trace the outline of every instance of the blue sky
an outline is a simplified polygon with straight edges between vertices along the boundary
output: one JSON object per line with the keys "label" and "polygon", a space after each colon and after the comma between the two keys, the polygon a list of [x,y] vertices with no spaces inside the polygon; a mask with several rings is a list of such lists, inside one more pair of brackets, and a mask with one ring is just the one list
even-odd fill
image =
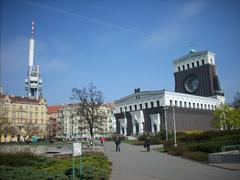
{"label": "blue sky", "polygon": [[29,40],[31,29],[31,22],[34,17],[36,22],[35,47],[35,53],[34,64],[40,64],[42,78],[44,82],[43,93],[50,105],[70,102],[71,89],[75,87],[81,88],[88,85],[92,82],[104,93],[105,102],[110,102],[132,93],[134,88],[141,88],[141,90],[155,90],[166,89],[174,92],[173,60],[188,53],[191,43],[196,50],[210,50],[216,54],[217,70],[222,89],[225,93],[227,101],[231,102],[236,92],[240,90],[240,61],[239,57],[240,47],[240,1],[234,0],[191,1],[177,0],[173,1],[161,0],[124,0],[120,1],[100,0],[87,1],[75,0],[37,0],[33,1],[9,0],[0,0],[1,4],[0,38],[1,42],[0,50],[1,60],[1,83],[6,94],[25,95],[24,82],[27,73]]}

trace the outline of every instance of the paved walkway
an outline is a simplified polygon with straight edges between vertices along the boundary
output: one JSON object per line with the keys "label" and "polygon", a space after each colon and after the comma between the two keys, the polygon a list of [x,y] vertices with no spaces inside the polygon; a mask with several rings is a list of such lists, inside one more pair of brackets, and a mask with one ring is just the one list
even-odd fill
{"label": "paved walkway", "polygon": [[135,146],[122,143],[121,146],[121,152],[115,152],[115,144],[112,142],[106,142],[104,148],[105,148],[105,152],[108,157],[113,163],[112,180],[236,180],[240,179],[240,171],[223,169],[187,160],[181,158],[168,155],[164,153],[155,152],[155,151],[148,152],[141,146]]}

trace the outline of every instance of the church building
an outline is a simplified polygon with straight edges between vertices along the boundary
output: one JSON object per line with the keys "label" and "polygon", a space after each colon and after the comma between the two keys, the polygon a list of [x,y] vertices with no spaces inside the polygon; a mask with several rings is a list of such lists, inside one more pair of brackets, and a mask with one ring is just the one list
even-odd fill
{"label": "church building", "polygon": [[224,94],[221,90],[219,80],[216,72],[215,61],[215,54],[209,51],[204,51],[196,52],[193,48],[188,54],[173,61],[174,68],[175,88],[175,92],[165,90],[149,91],[141,91],[140,88],[134,90],[134,93],[115,101],[115,111],[114,115],[116,122],[116,130],[118,134],[129,136],[141,134],[145,132],[156,133],[162,130],[173,130],[174,119],[176,123],[176,131],[186,131],[201,130],[206,131],[215,129],[213,125],[213,111],[222,104],[225,103],[225,99]]}

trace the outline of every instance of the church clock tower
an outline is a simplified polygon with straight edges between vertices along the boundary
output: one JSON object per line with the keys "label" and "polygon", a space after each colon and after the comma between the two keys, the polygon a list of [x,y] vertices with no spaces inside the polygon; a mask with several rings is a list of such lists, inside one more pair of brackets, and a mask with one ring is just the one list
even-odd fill
{"label": "church clock tower", "polygon": [[203,51],[197,52],[193,49],[191,49],[189,53],[183,57],[179,58],[173,62],[174,66],[175,88],[175,92],[190,94],[195,95],[208,97],[211,96],[219,95],[224,96],[224,95],[221,91],[220,85],[216,71],[215,64],[215,54],[209,51]]}

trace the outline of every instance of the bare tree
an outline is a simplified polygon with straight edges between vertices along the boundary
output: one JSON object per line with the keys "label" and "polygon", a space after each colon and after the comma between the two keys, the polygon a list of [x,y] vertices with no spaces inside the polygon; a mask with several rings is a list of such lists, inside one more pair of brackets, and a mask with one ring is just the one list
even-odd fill
{"label": "bare tree", "polygon": [[26,123],[18,128],[21,129],[23,128],[23,132],[25,133],[23,133],[24,141],[29,140],[30,140],[30,138],[34,135],[38,135],[40,132],[39,127],[32,122],[27,122],[29,123]]}
{"label": "bare tree", "polygon": [[2,95],[0,93],[0,143],[1,141],[1,137],[4,136],[5,136],[5,139],[7,135],[9,130],[9,124],[8,119],[6,115],[6,111],[7,112],[4,106],[4,100]]}
{"label": "bare tree", "polygon": [[80,128],[81,130],[86,129],[89,131],[91,138],[93,146],[94,148],[94,132],[102,129],[103,121],[102,112],[99,111],[99,107],[103,104],[103,96],[101,91],[97,90],[97,87],[95,86],[91,83],[89,87],[85,87],[81,89],[77,89],[77,88],[72,89],[72,95],[71,99],[77,101],[75,109],[77,113],[76,113],[79,118]]}

